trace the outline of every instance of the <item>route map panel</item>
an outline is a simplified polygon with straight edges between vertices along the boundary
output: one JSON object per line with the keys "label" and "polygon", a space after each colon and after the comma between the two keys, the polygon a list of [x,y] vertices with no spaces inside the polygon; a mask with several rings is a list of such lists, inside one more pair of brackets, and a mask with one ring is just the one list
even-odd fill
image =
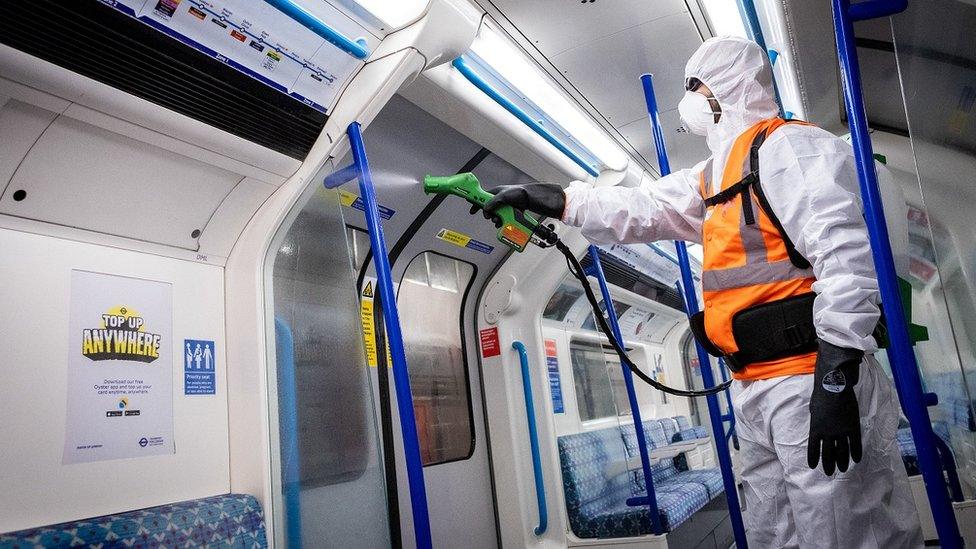
{"label": "route map panel", "polygon": [[[327,41],[267,3],[254,0],[100,0],[106,4],[282,92],[324,113],[328,113],[342,85],[363,63]],[[341,19],[343,15],[323,1],[317,0],[315,9],[305,8],[326,21]],[[339,31],[356,32],[357,26],[348,20]],[[353,41],[363,35],[370,39],[376,39],[360,29],[360,35],[351,35]]]}

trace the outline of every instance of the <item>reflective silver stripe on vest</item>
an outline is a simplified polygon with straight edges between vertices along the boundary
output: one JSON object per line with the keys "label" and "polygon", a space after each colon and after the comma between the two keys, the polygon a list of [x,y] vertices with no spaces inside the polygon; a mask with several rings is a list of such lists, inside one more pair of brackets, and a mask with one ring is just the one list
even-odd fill
{"label": "reflective silver stripe on vest", "polygon": [[799,279],[813,277],[812,269],[801,269],[792,264],[791,260],[787,259],[770,263],[756,263],[727,269],[711,270],[702,272],[702,286],[704,291],[715,291],[746,287],[777,282],[784,282]]}
{"label": "reflective silver stripe on vest", "polygon": [[[761,211],[759,207],[758,202],[752,199],[752,194],[751,190],[740,197],[744,205],[740,211],[740,238],[746,254],[746,264],[758,264],[767,262],[767,250],[760,226],[760,219]],[[754,220],[753,224],[747,226],[744,212],[746,201],[752,209]]]}

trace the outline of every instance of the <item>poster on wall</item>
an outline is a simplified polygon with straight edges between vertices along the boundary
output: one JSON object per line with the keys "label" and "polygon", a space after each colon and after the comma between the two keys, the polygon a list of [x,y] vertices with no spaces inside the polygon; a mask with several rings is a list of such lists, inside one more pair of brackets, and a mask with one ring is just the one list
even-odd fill
{"label": "poster on wall", "polygon": [[172,333],[173,311],[172,285],[168,283],[83,271],[73,270],[71,274],[71,291],[69,325],[69,349],[67,381],[67,416],[62,463],[67,464],[175,453],[173,434],[173,346]]}

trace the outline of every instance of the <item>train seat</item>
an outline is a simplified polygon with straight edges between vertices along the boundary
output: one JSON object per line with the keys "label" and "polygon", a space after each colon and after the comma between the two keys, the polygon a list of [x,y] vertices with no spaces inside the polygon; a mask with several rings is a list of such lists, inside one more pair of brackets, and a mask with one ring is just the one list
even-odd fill
{"label": "train seat", "polygon": [[[898,429],[896,437],[908,476],[920,475],[921,473],[918,463],[918,453],[910,427],[906,426]],[[933,421],[932,425],[934,433],[949,445],[950,435],[948,426],[944,422],[938,421]]]}
{"label": "train seat", "polygon": [[661,425],[664,432],[666,442],[667,441],[673,441],[675,436],[680,429],[675,418],[663,418],[651,421],[657,421]]}
{"label": "train seat", "polygon": [[709,439],[709,436],[704,427],[698,426],[688,429],[679,431],[672,436],[672,442],[678,442]]}
{"label": "train seat", "polygon": [[[724,487],[721,471],[716,468],[709,468],[689,470],[686,461],[682,455],[674,458],[663,458],[651,466],[656,491],[661,482],[668,479],[673,479],[681,483],[696,483],[705,487],[710,500],[723,493]],[[668,418],[663,420],[651,419],[644,421],[644,430],[645,438],[651,451],[671,446],[667,433],[671,431],[671,426],[675,423],[672,419]],[[637,441],[633,425],[621,426],[621,429],[629,457],[638,456]],[[633,472],[636,489],[643,492],[645,487],[643,471],[637,470]],[[682,432],[675,432],[674,437]]]}
{"label": "train seat", "polygon": [[268,548],[263,514],[259,503],[253,496],[240,494],[226,494],[200,499],[187,501],[132,511],[18,531],[0,535],[0,549],[24,549],[38,547],[72,547],[76,546],[97,547],[159,547],[218,546],[253,548]]}
{"label": "train seat", "polygon": [[[573,534],[581,538],[613,538],[650,534],[647,518],[648,507],[633,507],[626,505],[626,499],[644,493],[636,489],[633,473],[625,469],[609,477],[607,472],[613,464],[626,462],[629,457],[622,442],[619,427],[604,429],[559,437],[558,443],[567,509]],[[661,478],[655,473],[655,491],[659,515],[666,529],[670,531],[689,518],[710,501],[709,491],[703,484],[682,481],[672,467],[659,467]]]}
{"label": "train seat", "polygon": [[678,424],[678,433],[672,436],[672,442],[676,442],[680,440],[704,439],[709,437],[707,429],[703,426],[692,426],[687,417],[683,416],[676,416],[672,418]]}
{"label": "train seat", "polygon": [[946,372],[948,373],[925,375],[927,391],[938,395],[938,407],[942,412],[941,417],[955,429],[971,432],[976,432],[976,420],[972,411],[976,400],[970,400],[966,385],[960,378],[959,373]]}

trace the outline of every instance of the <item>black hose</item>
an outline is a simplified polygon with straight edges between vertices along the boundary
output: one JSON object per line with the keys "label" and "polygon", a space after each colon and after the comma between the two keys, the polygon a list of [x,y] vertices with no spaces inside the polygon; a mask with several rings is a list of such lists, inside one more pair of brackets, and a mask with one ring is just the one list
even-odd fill
{"label": "black hose", "polygon": [[731,380],[722,383],[707,389],[699,390],[687,390],[672,388],[655,380],[640,370],[629,357],[622,345],[616,338],[605,317],[600,309],[598,300],[590,285],[583,268],[571,250],[556,237],[554,232],[545,229],[540,232],[537,228],[537,233],[547,244],[555,246],[566,258],[570,273],[581,283],[585,294],[593,310],[594,317],[601,330],[606,336],[622,363],[626,365],[633,374],[649,385],[661,391],[672,395],[686,397],[695,397],[713,395],[726,390],[731,384]]}

